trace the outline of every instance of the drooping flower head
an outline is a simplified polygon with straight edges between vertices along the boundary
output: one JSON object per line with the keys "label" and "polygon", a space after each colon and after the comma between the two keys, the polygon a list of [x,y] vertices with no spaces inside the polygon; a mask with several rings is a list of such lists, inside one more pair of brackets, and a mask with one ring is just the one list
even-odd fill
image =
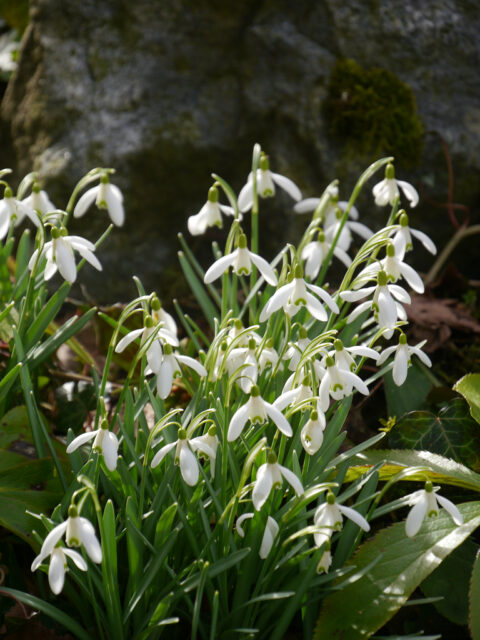
{"label": "drooping flower head", "polygon": [[116,469],[119,443],[117,437],[113,432],[109,430],[108,421],[103,418],[100,423],[100,427],[96,430],[81,434],[74,439],[67,447],[66,452],[70,454],[84,444],[94,439],[92,450],[102,455],[108,470],[113,471]]}
{"label": "drooping flower head", "polygon": [[209,189],[207,201],[198,213],[189,217],[187,223],[189,232],[193,235],[200,235],[204,233],[208,227],[216,226],[221,228],[223,226],[222,213],[233,217],[235,213],[233,208],[219,203],[219,195],[217,186],[215,184]]}
{"label": "drooping flower head", "polygon": [[439,487],[434,487],[430,481],[426,481],[424,489],[415,492],[410,495],[409,504],[412,508],[409,513],[406,520],[406,532],[407,536],[412,537],[418,533],[426,516],[428,517],[437,516],[439,512],[438,504],[444,508],[449,514],[456,525],[463,525],[463,517],[457,507],[448,499],[437,494]]}
{"label": "drooping flower head", "polygon": [[103,209],[107,211],[113,224],[117,226],[122,226],[125,218],[123,203],[123,197],[119,188],[110,183],[108,174],[105,173],[101,176],[99,185],[93,187],[88,190],[81,196],[76,205],[73,213],[74,217],[80,217],[84,215],[89,208],[94,202],[99,209]]}
{"label": "drooping flower head", "polygon": [[383,206],[387,204],[393,205],[395,201],[400,195],[400,189],[401,189],[409,201],[412,208],[418,204],[419,198],[418,193],[414,187],[410,184],[408,182],[396,180],[394,166],[389,163],[386,167],[384,180],[374,186],[372,191],[375,199],[375,203],[379,206]]}

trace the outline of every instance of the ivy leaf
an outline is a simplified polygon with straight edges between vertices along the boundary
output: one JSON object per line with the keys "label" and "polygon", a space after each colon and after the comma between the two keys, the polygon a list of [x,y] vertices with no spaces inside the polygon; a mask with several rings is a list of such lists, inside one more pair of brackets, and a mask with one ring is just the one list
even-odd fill
{"label": "ivy leaf", "polygon": [[480,470],[480,430],[478,424],[471,416],[466,402],[462,398],[457,398],[439,411],[438,415],[427,411],[414,411],[409,413],[401,419],[389,433],[389,443],[392,448],[426,450],[451,458],[475,470]]}
{"label": "ivy leaf", "polygon": [[[338,579],[335,585],[339,588],[325,599],[317,623],[313,640],[330,640],[335,637],[344,640],[356,640],[369,637],[391,619],[425,578],[480,525],[480,502],[470,502],[458,506],[464,518],[464,525],[456,526],[447,513],[442,512],[435,518],[427,519],[415,538],[408,538],[405,533],[405,523],[401,522],[381,531],[370,540],[362,545],[347,566],[353,565],[361,577],[355,580],[355,575]],[[362,576],[361,571],[380,556],[380,559]]]}
{"label": "ivy leaf", "polygon": [[480,640],[480,609],[477,604],[480,600],[480,550],[477,554],[474,564],[470,582],[469,599],[469,627],[473,640]]}
{"label": "ivy leaf", "polygon": [[414,364],[408,368],[407,378],[403,384],[399,387],[394,383],[391,370],[384,375],[384,385],[387,404],[388,415],[399,419],[410,411],[428,408],[427,397],[432,387],[432,383],[420,368]]}
{"label": "ivy leaf", "polygon": [[463,465],[455,461],[427,451],[399,450],[371,450],[356,455],[352,460],[352,464],[349,468],[345,477],[346,482],[354,481],[380,462],[385,462],[379,470],[379,477],[380,481],[388,480],[400,472],[410,467],[421,467],[430,469],[430,471],[422,471],[405,476],[403,480],[423,482],[427,479],[435,483],[447,484],[461,487],[475,491],[480,491],[480,475]]}
{"label": "ivy leaf", "polygon": [[454,385],[453,389],[462,395],[469,404],[471,416],[480,424],[480,374],[475,374],[471,373],[462,378]]}

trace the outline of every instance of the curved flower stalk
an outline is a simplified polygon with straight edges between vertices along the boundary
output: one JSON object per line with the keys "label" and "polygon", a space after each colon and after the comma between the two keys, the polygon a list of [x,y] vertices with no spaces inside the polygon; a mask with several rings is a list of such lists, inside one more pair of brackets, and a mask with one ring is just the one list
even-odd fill
{"label": "curved flower stalk", "polygon": [[207,285],[218,278],[231,266],[237,275],[251,275],[252,263],[256,266],[267,283],[276,286],[278,282],[277,278],[273,270],[266,260],[250,251],[247,247],[247,239],[245,234],[240,234],[238,241],[238,246],[236,250],[231,253],[220,258],[207,270],[204,277],[204,281]]}
{"label": "curved flower stalk", "polygon": [[[272,197],[275,195],[275,184],[288,193],[293,199],[297,201],[301,199],[301,191],[291,179],[276,173],[270,171],[268,156],[262,152],[260,157],[259,166],[256,177],[258,195],[263,198]],[[251,209],[253,205],[253,175],[251,172],[248,177],[247,182],[241,190],[238,199],[238,205],[241,212],[245,212]]]}
{"label": "curved flower stalk", "polygon": [[207,376],[207,371],[203,365],[196,360],[190,357],[181,355],[177,353],[173,355],[173,350],[171,345],[167,343],[164,347],[161,363],[158,371],[157,382],[157,392],[162,399],[166,399],[171,392],[173,381],[175,377],[181,377],[182,373],[181,364],[192,369],[202,378]]}
{"label": "curved flower stalk", "polygon": [[263,424],[269,418],[273,421],[279,430],[288,437],[292,436],[292,429],[288,421],[278,408],[262,399],[258,386],[252,385],[250,392],[250,399],[236,411],[230,422],[227,435],[228,443],[237,439],[243,431],[248,420],[253,424]]}
{"label": "curved flower stalk", "polygon": [[309,419],[302,429],[301,434],[301,440],[303,448],[310,456],[315,454],[322,447],[324,436],[324,432],[326,425],[325,414],[321,411],[312,411]]}
{"label": "curved flower stalk", "polygon": [[337,365],[331,356],[327,356],[325,362],[326,366],[326,370],[320,383],[319,392],[319,406],[322,412],[326,412],[329,406],[329,395],[335,400],[340,400],[351,395],[354,388],[364,395],[370,394],[368,388],[361,378],[349,370],[344,369]]}
{"label": "curved flower stalk", "polygon": [[115,353],[121,353],[135,340],[139,337],[141,338],[140,343],[141,346],[149,342],[146,353],[147,362],[152,372],[158,375],[162,365],[163,351],[166,344],[176,347],[179,345],[177,337],[171,330],[155,324],[153,317],[146,314],[144,321],[144,327],[142,328],[133,330],[126,334],[117,344],[115,348]]}
{"label": "curved flower stalk", "polygon": [[370,526],[366,519],[354,509],[337,503],[333,493],[329,491],[326,497],[326,501],[319,506],[314,515],[314,525],[318,530],[314,535],[315,545],[319,547],[326,542],[330,542],[331,535],[336,531],[341,531],[343,524],[343,516],[350,519],[362,529],[367,532],[370,530]]}
{"label": "curved flower stalk", "polygon": [[409,498],[409,506],[413,507],[408,514],[405,525],[406,535],[412,537],[418,533],[426,516],[430,517],[438,515],[439,511],[438,504],[444,508],[449,514],[456,525],[463,525],[463,517],[457,507],[448,499],[437,494],[440,487],[434,487],[430,481],[426,481],[424,489],[412,493]]}
{"label": "curved flower stalk", "polygon": [[102,419],[99,429],[81,434],[74,439],[67,447],[66,452],[69,454],[88,442],[93,441],[92,450],[97,452],[103,456],[106,465],[109,471],[114,471],[117,465],[118,451],[119,443],[116,434],[109,430],[107,419]]}
{"label": "curved flower stalk", "polygon": [[[311,278],[311,280],[315,280],[324,262],[327,257],[332,246],[332,242],[327,242],[323,229],[318,229],[317,241],[312,241],[305,246],[301,254],[301,258],[306,261],[305,268],[305,275]],[[334,246],[333,255],[339,259],[347,268],[351,265],[352,261],[346,252],[340,246]]]}
{"label": "curved flower stalk", "polygon": [[177,325],[173,317],[163,308],[161,303],[156,294],[152,295],[151,308],[151,314],[155,325],[159,325],[168,331],[173,335],[177,337],[178,330]]}
{"label": "curved flower stalk", "polygon": [[208,194],[207,201],[198,213],[189,217],[187,223],[188,229],[191,235],[200,235],[204,233],[208,227],[216,226],[222,228],[223,222],[221,213],[231,216],[235,216],[235,212],[232,207],[218,203],[219,197],[217,186],[213,185],[209,190]]}
{"label": "curved flower stalk", "polygon": [[[178,431],[178,438],[175,442],[164,445],[154,456],[151,463],[151,467],[154,468],[159,465],[167,454],[175,448],[175,465],[179,466],[182,477],[186,484],[193,487],[197,484],[199,477],[199,472],[198,461],[192,450],[191,443],[192,441],[188,439],[186,430],[181,427]],[[210,460],[215,459],[216,454],[206,442],[202,440],[201,447],[201,452],[209,457]],[[198,440],[194,447],[197,446],[197,450],[200,450]]]}
{"label": "curved flower stalk", "polygon": [[29,206],[25,203],[14,198],[12,190],[7,186],[5,189],[3,198],[0,202],[0,239],[4,239],[7,234],[11,225],[12,220],[14,219],[15,227],[21,224],[27,216],[38,229],[41,225],[40,219],[34,209]]}
{"label": "curved flower stalk", "polygon": [[424,248],[434,255],[436,255],[437,251],[436,247],[432,240],[423,232],[409,227],[409,219],[406,213],[404,212],[400,214],[399,222],[400,228],[394,232],[392,239],[397,255],[403,259],[404,253],[413,249],[412,236],[420,241]]}
{"label": "curved flower stalk", "polygon": [[78,515],[78,508],[74,505],[69,506],[67,520],[53,528],[47,536],[44,541],[39,554],[32,563],[31,570],[35,571],[49,555],[50,556],[49,583],[53,593],[58,594],[63,588],[66,564],[66,556],[71,558],[79,569],[83,571],[87,570],[86,562],[81,555],[74,551],[57,546],[64,535],[68,546],[78,547],[83,546],[90,559],[97,564],[102,561],[102,551],[93,526],[89,520]]}
{"label": "curved flower stalk", "polygon": [[388,278],[384,271],[377,272],[377,285],[360,289],[355,291],[344,291],[340,293],[340,297],[347,302],[355,302],[373,293],[373,297],[371,301],[364,302],[357,306],[354,310],[347,318],[347,322],[351,322],[357,318],[360,314],[369,309],[373,311],[374,318],[379,328],[384,330],[384,334],[387,339],[391,338],[395,327],[398,320],[406,320],[406,315],[405,311],[400,303],[411,304],[411,299],[409,295],[400,285],[388,284]]}
{"label": "curved flower stalk", "polygon": [[[44,271],[44,279],[47,281],[53,277],[58,270],[60,274],[65,280],[71,284],[77,279],[77,271],[74,254],[75,250],[90,264],[99,271],[103,270],[98,258],[94,255],[95,245],[89,241],[78,236],[68,236],[67,231],[64,227],[58,228],[54,226],[51,230],[52,240],[46,243],[41,251],[41,256],[45,257],[47,262]],[[36,249],[31,256],[28,266],[29,270],[33,270],[40,249]]]}
{"label": "curved flower stalk", "polygon": [[305,306],[311,315],[318,320],[323,322],[328,320],[327,314],[321,303],[309,291],[313,291],[330,309],[334,314],[339,312],[338,306],[331,296],[321,287],[306,282],[303,278],[303,271],[301,265],[296,265],[293,280],[289,283],[284,285],[277,290],[264,307],[260,315],[260,322],[263,322],[269,318],[271,314],[283,307],[286,314],[292,317],[299,311],[302,306]]}
{"label": "curved flower stalk", "polygon": [[401,386],[405,382],[407,375],[408,367],[411,362],[411,356],[416,355],[424,365],[431,367],[432,363],[430,359],[420,348],[426,343],[424,341],[414,346],[407,345],[407,336],[402,332],[400,332],[399,341],[396,346],[391,346],[384,349],[378,360],[377,364],[380,366],[387,360],[392,353],[394,353],[394,361],[392,373],[393,380],[397,386]]}
{"label": "curved flower stalk", "polygon": [[57,209],[55,205],[50,200],[46,191],[42,190],[37,182],[34,182],[32,188],[31,194],[21,201],[24,205],[34,210],[39,214],[43,216]]}
{"label": "curved flower stalk", "polygon": [[407,182],[396,180],[394,166],[390,163],[386,165],[385,174],[385,178],[374,186],[372,190],[375,199],[375,203],[379,206],[383,206],[387,204],[393,205],[396,199],[400,197],[400,188],[408,200],[412,208],[418,204],[419,198],[418,193],[414,187]]}
{"label": "curved flower stalk", "polygon": [[272,489],[281,488],[284,479],[291,485],[297,496],[301,496],[304,491],[302,484],[298,477],[291,471],[277,462],[277,456],[273,451],[269,451],[267,455],[267,462],[260,466],[258,470],[252,493],[252,500],[256,510],[260,510],[268,498]]}
{"label": "curved flower stalk", "polygon": [[420,294],[424,293],[424,285],[422,279],[414,269],[407,264],[403,262],[403,256],[400,258],[393,243],[389,241],[386,247],[386,257],[381,260],[370,265],[363,269],[354,280],[353,286],[354,290],[369,280],[375,280],[378,272],[382,270],[386,273],[388,282],[396,283],[402,277],[414,291]]}
{"label": "curved flower stalk", "polygon": [[94,202],[98,208],[107,210],[112,223],[117,226],[122,226],[125,218],[123,203],[123,197],[119,188],[110,183],[108,174],[103,174],[98,185],[89,189],[81,196],[76,205],[73,212],[74,217],[80,217],[84,215],[89,208]]}
{"label": "curved flower stalk", "polygon": [[[279,526],[274,517],[268,516],[259,551],[259,555],[261,559],[266,559],[269,555],[279,531]],[[254,517],[254,513],[248,512],[238,517],[236,523],[236,531],[240,537],[244,538],[245,534],[242,525],[244,521]]]}

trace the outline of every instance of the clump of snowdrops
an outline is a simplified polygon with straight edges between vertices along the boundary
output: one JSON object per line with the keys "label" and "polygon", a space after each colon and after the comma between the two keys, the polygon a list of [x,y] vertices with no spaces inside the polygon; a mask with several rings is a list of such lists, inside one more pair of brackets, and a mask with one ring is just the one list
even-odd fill
{"label": "clump of snowdrops", "polygon": [[[94,428],[78,435],[70,431],[65,445],[73,474],[65,474],[41,420],[29,371],[90,320],[95,308],[45,339],[46,328],[58,312],[84,261],[101,271],[95,250],[111,229],[95,244],[67,232],[70,216],[81,217],[94,204],[108,213],[114,226],[124,223],[122,194],[110,181],[112,170],[95,169],[79,182],[65,210],[55,208],[32,174],[22,182],[15,197],[8,183],[0,207],[0,235],[11,250],[16,225],[28,218],[37,232],[31,257],[24,239],[10,302],[5,303],[2,317],[19,309],[13,332],[11,363],[0,385],[3,395],[21,380],[38,456],[54,456],[66,495],[51,516],[38,515],[31,566],[41,581],[45,573],[53,596],[44,599],[7,588],[3,590],[47,614],[80,639],[186,637],[207,639],[241,637],[282,639],[289,628],[300,627],[304,638],[311,638],[322,600],[363,581],[380,557],[362,564],[362,550],[380,518],[394,509],[409,508],[399,536],[414,545],[419,531],[427,535],[431,521],[440,522],[451,538],[450,551],[474,529],[472,515],[440,495],[431,480],[460,484],[449,461],[438,456],[411,457],[413,463],[391,461],[387,450],[371,464],[367,453],[385,436],[383,432],[350,449],[344,447],[345,423],[354,394],[368,395],[372,383],[392,368],[395,384],[403,384],[412,358],[431,366],[421,344],[409,345],[404,331],[411,291],[423,293],[422,279],[408,264],[409,253],[420,246],[434,254],[435,246],[400,205],[414,208],[419,198],[412,185],[396,179],[391,157],[377,161],[362,174],[348,201],[340,201],[338,181],[331,182],[320,197],[303,200],[299,188],[289,179],[270,170],[268,157],[256,144],[250,174],[238,197],[228,183],[216,174],[203,209],[187,221],[190,234],[203,234],[209,226],[231,224],[223,251],[215,246],[213,263],[204,272],[181,235],[180,263],[207,322],[186,316],[176,301],[177,319],[166,311],[155,293],[146,293],[136,278],[139,296],[125,307],[118,321],[104,316],[113,328],[103,373],[96,381],[97,408]],[[259,253],[258,221],[262,198],[273,197],[279,188],[291,196],[294,214],[305,215],[306,230],[298,246],[286,245],[270,264]],[[372,177],[375,206],[387,207],[387,225],[375,233],[362,224],[354,202]],[[104,400],[114,355],[128,350],[133,354],[125,382],[112,407]],[[425,487],[389,502],[388,489],[401,480],[423,481]],[[344,264],[345,274],[338,286],[325,286],[327,269],[336,260]],[[182,386],[189,394],[186,406],[172,406],[172,386]],[[388,619],[419,583],[410,575],[408,587],[382,620]],[[53,293],[44,283],[58,271],[65,282]],[[364,242],[354,254],[355,235]],[[442,560],[430,561],[430,571]]]}

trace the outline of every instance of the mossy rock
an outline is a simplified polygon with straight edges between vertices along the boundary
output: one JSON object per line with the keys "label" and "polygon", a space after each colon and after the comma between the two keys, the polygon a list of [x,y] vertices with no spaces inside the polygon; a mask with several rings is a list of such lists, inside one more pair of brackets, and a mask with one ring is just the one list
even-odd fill
{"label": "mossy rock", "polygon": [[405,166],[415,165],[419,160],[422,148],[423,127],[417,113],[416,102],[413,91],[393,73],[381,68],[364,69],[354,61],[342,59],[335,64],[331,74],[327,97],[324,104],[324,108],[330,134],[344,145],[344,151],[376,157],[380,155],[394,155],[397,162]]}

